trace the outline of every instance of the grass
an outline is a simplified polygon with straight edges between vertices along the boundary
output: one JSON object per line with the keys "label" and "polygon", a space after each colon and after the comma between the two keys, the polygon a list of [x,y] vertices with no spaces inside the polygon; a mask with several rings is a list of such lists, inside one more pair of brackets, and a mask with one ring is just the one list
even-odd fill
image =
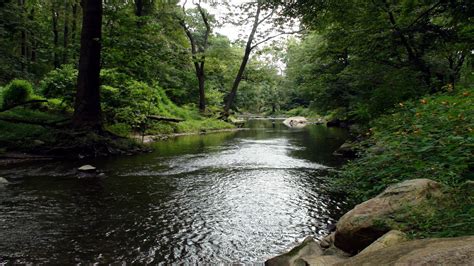
{"label": "grass", "polygon": [[427,202],[425,206],[405,210],[405,212],[400,214],[394,219],[402,221],[394,226],[394,227],[407,233],[410,238],[424,238],[455,237],[469,235],[474,235],[474,194],[471,187],[467,186],[465,187],[451,188],[445,192],[446,197],[439,199],[432,199]]}

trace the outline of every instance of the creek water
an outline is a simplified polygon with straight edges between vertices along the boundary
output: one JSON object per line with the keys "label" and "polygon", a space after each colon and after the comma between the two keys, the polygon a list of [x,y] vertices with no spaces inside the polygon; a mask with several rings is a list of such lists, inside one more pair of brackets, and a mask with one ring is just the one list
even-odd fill
{"label": "creek water", "polygon": [[[346,208],[343,197],[331,193],[327,186],[330,173],[342,163],[332,154],[346,138],[346,133],[340,129],[314,125],[301,129],[288,129],[278,120],[251,120],[247,123],[250,130],[181,137],[153,144],[155,151],[147,154],[82,161],[39,162],[0,168],[0,176],[10,180],[9,184],[0,184],[0,262],[24,262],[66,264],[77,263],[184,263],[188,264],[217,263],[262,263],[267,259],[284,251],[309,235],[319,238],[328,233],[328,225],[334,224]],[[84,164],[92,164],[105,173],[105,177],[91,180],[77,179],[75,169]]]}

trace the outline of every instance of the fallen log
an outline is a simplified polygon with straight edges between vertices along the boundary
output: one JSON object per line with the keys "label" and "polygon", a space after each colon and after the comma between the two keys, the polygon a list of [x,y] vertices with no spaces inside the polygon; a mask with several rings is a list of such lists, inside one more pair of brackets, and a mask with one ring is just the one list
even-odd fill
{"label": "fallen log", "polygon": [[179,123],[184,121],[184,119],[176,118],[165,117],[161,116],[153,115],[148,115],[147,118],[153,120],[159,121],[174,122]]}

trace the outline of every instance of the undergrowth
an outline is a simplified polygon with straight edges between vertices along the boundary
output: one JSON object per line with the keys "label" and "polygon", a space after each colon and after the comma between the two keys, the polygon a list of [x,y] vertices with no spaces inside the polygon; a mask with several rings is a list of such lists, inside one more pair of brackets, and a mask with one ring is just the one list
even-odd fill
{"label": "undergrowth", "polygon": [[473,234],[474,200],[470,190],[460,189],[468,181],[474,179],[473,171],[474,167],[473,155],[474,151],[474,104],[473,89],[459,88],[455,91],[447,91],[408,102],[399,103],[397,108],[390,113],[371,122],[369,131],[366,139],[358,143],[359,157],[345,165],[336,180],[336,187],[346,192],[352,202],[360,202],[368,199],[378,194],[390,185],[405,180],[419,178],[427,178],[437,181],[450,187],[449,197],[438,203],[434,204],[436,208],[434,212],[429,213],[422,209],[411,210],[409,214],[402,219],[402,228],[413,237],[443,237]]}

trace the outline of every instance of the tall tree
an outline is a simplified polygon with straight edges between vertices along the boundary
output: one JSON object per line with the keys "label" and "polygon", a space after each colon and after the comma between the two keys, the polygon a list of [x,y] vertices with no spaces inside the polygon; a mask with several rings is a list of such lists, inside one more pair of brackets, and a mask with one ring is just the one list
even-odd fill
{"label": "tall tree", "polygon": [[[299,30],[292,30],[294,21],[288,19],[287,23],[283,23],[278,14],[281,10],[277,7],[266,8],[266,1],[258,0],[257,1],[246,3],[241,6],[241,10],[248,15],[246,18],[242,19],[237,23],[244,23],[244,21],[248,21],[249,18],[253,18],[252,27],[247,39],[244,52],[239,69],[235,78],[230,92],[227,96],[223,112],[223,116],[224,118],[228,117],[236,96],[237,94],[237,90],[242,79],[252,51],[260,45],[266,42],[274,39],[282,35],[292,34],[302,32]],[[260,32],[257,31],[263,24],[266,24],[265,30]]]}
{"label": "tall tree", "polygon": [[179,18],[179,22],[190,42],[192,59],[195,70],[195,74],[198,81],[199,95],[199,111],[204,112],[206,108],[205,83],[205,69],[206,53],[208,46],[208,42],[211,30],[209,15],[201,6],[201,0],[198,1],[194,3],[204,26],[204,32],[200,32],[199,22],[191,22],[195,25],[189,25],[191,24],[186,22],[187,12],[185,8],[186,0],[182,7],[183,17]]}
{"label": "tall tree", "polygon": [[81,3],[83,11],[83,15],[80,52],[79,69],[75,107],[72,123],[74,128],[84,128],[96,130],[100,130],[102,126],[102,122],[100,100],[100,76],[102,21],[103,9],[101,0],[82,0]]}

